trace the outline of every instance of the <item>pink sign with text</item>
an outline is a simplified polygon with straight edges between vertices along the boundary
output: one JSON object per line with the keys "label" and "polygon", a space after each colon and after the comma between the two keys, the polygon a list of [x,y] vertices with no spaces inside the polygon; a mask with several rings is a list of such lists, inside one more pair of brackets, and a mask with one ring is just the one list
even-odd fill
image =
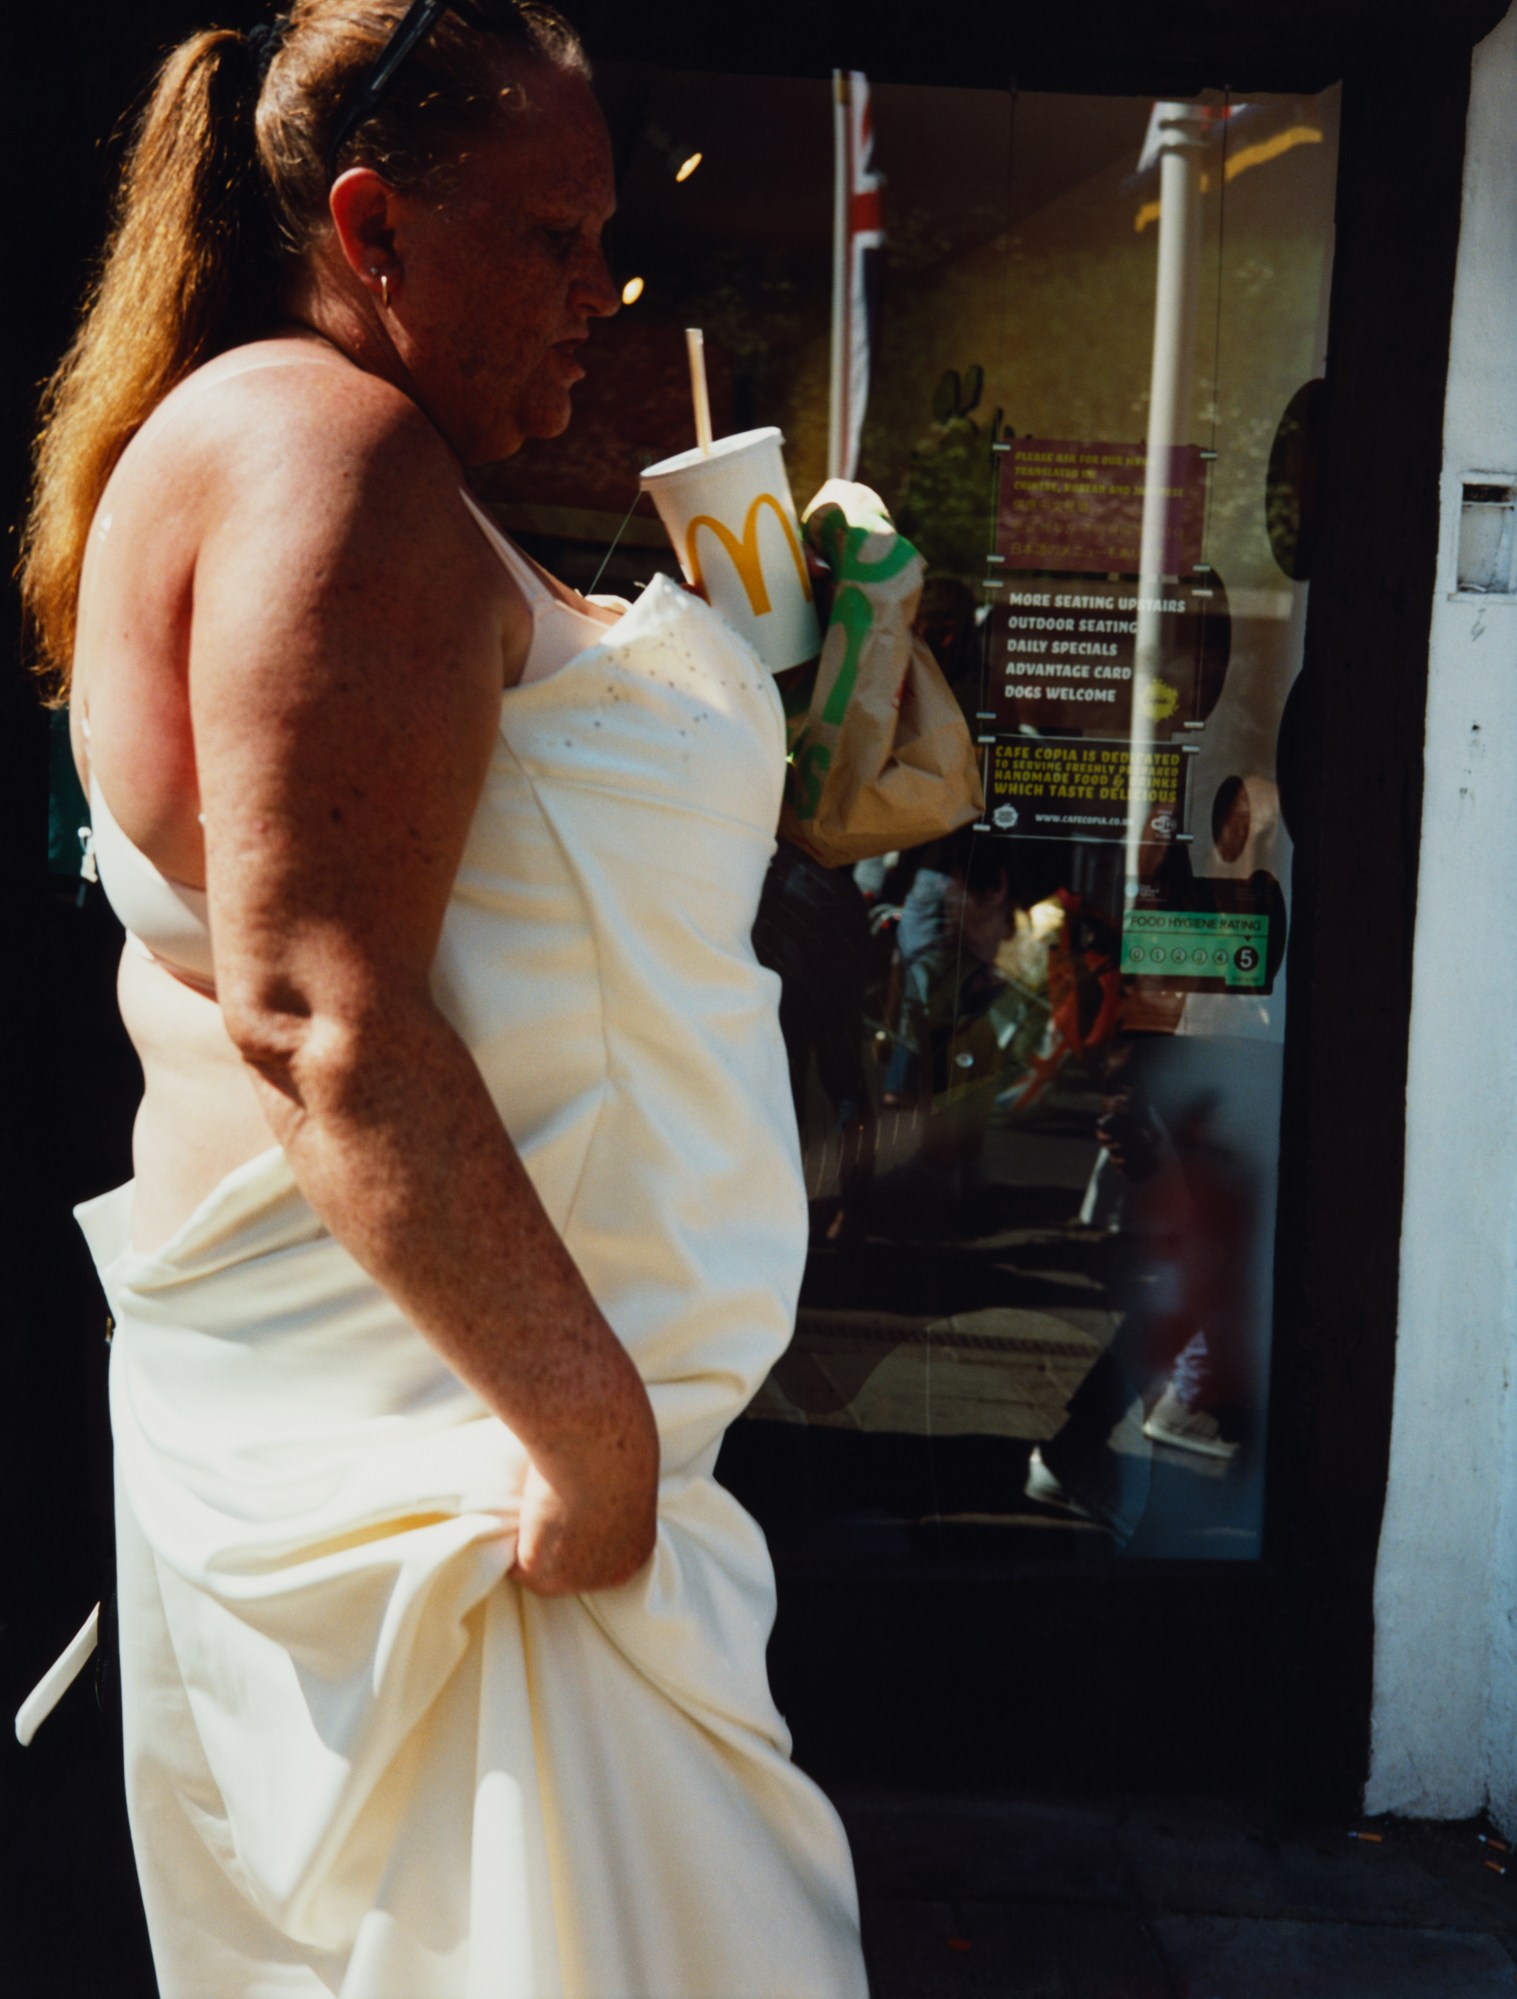
{"label": "pink sign with text", "polygon": [[[1149,482],[1146,448],[1141,444],[1016,438],[1002,461],[996,547],[1008,568],[1069,573],[1137,575],[1139,568],[1145,488]],[[1206,465],[1199,446],[1177,446],[1166,452],[1156,480],[1165,512],[1163,575],[1186,576],[1201,561]]]}

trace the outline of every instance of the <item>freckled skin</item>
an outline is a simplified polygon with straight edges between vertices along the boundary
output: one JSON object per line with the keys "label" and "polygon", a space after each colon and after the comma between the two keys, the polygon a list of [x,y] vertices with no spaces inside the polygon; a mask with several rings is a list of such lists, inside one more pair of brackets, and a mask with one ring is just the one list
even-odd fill
{"label": "freckled skin", "polygon": [[75,685],[91,716],[90,760],[122,829],[162,872],[208,889],[216,963],[215,999],[130,952],[122,961],[122,1010],[147,1080],[134,1138],[137,1246],[160,1245],[226,1173],[278,1140],[305,1195],[330,1230],[526,1446],[532,1467],[522,1499],[516,1580],[545,1596],[609,1587],[636,1572],[654,1545],[659,1447],[646,1392],[543,1211],[468,1052],[431,1000],[431,965],[496,730],[503,687],[519,679],[532,624],[523,598],[461,501],[462,472],[565,428],[587,328],[616,307],[599,242],[611,205],[610,146],[582,79],[530,71],[524,112],[475,150],[447,197],[398,194],[367,168],[346,173],[331,192],[332,225],[284,301],[289,323],[274,340],[218,357],[180,387],[124,452],[101,506],[113,525],[86,561]]}
{"label": "freckled skin", "polygon": [[404,388],[450,441],[466,466],[509,457],[525,440],[557,437],[570,422],[572,388],[585,372],[583,347],[595,319],[614,313],[620,305],[601,248],[601,233],[614,208],[613,166],[604,123],[588,86],[577,76],[534,70],[519,87],[520,102],[469,156],[445,205],[446,227],[437,227],[438,209],[417,198],[397,198],[371,170],[354,169],[333,190],[335,245],[366,276],[373,267],[389,278],[390,307],[368,317],[365,361]]}

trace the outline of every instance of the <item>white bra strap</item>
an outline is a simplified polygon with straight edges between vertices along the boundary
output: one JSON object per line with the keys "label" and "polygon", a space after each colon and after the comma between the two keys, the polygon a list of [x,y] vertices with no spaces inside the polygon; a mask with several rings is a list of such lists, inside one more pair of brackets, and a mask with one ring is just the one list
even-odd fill
{"label": "white bra strap", "polygon": [[523,591],[534,616],[559,601],[521,551],[517,550],[465,487],[460,487],[460,494],[488,540]]}

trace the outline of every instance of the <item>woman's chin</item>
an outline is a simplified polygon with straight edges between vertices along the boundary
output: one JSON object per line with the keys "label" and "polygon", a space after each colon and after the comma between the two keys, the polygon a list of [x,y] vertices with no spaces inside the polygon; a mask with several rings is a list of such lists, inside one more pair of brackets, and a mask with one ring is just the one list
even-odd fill
{"label": "woman's chin", "polygon": [[534,398],[531,408],[522,414],[520,434],[523,439],[546,440],[560,436],[568,428],[573,416],[572,399],[566,387],[555,394]]}

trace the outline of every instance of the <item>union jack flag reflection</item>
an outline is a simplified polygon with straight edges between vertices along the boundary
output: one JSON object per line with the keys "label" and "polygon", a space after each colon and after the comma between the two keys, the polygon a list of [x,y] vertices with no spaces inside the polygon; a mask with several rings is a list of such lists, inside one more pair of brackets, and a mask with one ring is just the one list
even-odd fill
{"label": "union jack flag reflection", "polygon": [[834,199],[834,258],[828,477],[853,479],[857,468],[861,430],[869,392],[872,332],[876,316],[883,243],[882,178],[873,167],[873,125],[869,86],[863,72],[834,71],[835,188]]}

